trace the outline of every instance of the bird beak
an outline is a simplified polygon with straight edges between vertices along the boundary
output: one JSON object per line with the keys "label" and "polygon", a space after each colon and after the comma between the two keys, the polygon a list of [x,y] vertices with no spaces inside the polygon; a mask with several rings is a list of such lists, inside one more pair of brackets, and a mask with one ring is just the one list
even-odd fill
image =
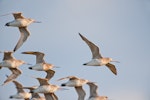
{"label": "bird beak", "polygon": [[114,60],[110,61],[112,62],[121,63],[118,61]]}
{"label": "bird beak", "polygon": [[32,21],[35,23],[43,23],[40,21]]}

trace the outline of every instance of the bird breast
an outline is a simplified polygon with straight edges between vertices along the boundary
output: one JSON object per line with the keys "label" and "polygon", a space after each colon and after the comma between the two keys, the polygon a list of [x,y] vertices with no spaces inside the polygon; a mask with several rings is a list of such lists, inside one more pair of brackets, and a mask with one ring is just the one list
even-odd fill
{"label": "bird breast", "polygon": [[27,19],[18,19],[16,20],[18,24],[18,27],[26,27],[30,24],[32,24],[30,23],[32,22]]}
{"label": "bird breast", "polygon": [[53,65],[51,64],[42,63],[44,64],[42,65],[44,70],[48,70],[53,68]]}
{"label": "bird breast", "polygon": [[99,59],[93,59],[87,63],[85,64],[88,66],[101,66],[101,60]]}

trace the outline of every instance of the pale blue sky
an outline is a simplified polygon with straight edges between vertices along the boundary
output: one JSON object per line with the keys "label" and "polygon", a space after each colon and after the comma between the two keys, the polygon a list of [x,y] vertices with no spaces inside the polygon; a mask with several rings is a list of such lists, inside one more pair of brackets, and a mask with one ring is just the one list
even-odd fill
{"label": "pale blue sky", "polygon": [[[62,68],[55,68],[56,73],[50,83],[59,85],[66,81],[57,82],[56,80],[62,77],[73,75],[93,81],[98,83],[99,89],[99,95],[106,95],[112,100],[150,100],[150,77],[150,68],[149,64],[150,48],[149,44],[150,42],[150,0],[43,0],[13,0],[12,2],[9,0],[0,0],[0,15],[1,15],[13,12],[22,12],[24,16],[35,19],[43,22],[39,24],[31,24],[28,28],[31,34],[27,41],[23,45],[23,46],[16,51],[14,55],[17,59],[21,59],[32,64],[35,64],[35,57],[30,55],[22,55],[21,52],[26,51],[40,51],[45,53],[45,60],[50,63],[54,64]],[[89,48],[82,40],[77,33],[79,32],[86,37],[95,44],[100,47],[101,53],[103,56],[110,57],[121,62],[122,63],[114,63],[118,71],[118,76],[113,75],[105,66],[99,67],[83,66],[82,64],[90,60],[91,58],[91,53]],[[13,27],[7,27],[3,25],[8,22],[14,19],[12,15],[7,15],[9,16],[0,17],[0,27],[1,31],[0,42],[0,51],[8,50],[12,50],[16,44],[19,38],[20,34],[18,29]],[[31,76],[40,77],[44,77],[46,73],[42,72],[33,71],[28,69],[29,65],[25,65],[20,67],[23,73],[17,80],[25,86],[29,86],[38,85],[36,79],[31,78]],[[4,86],[0,86],[0,100],[9,100],[9,96],[16,93],[15,87],[13,83],[10,83]],[[67,88],[70,90],[62,91],[57,91],[56,93],[60,100],[77,100],[77,95],[74,88]],[[2,84],[6,78],[5,76],[6,74],[10,75],[10,71],[6,68],[0,69],[0,84]],[[89,89],[87,85],[85,85],[84,88],[87,94],[86,99],[89,97]],[[0,60],[2,60],[3,54],[0,54]]]}

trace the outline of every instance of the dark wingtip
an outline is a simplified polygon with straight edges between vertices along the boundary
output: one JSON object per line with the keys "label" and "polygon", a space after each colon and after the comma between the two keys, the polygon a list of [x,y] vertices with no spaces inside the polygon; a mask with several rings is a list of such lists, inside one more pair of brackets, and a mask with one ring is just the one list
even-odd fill
{"label": "dark wingtip", "polygon": [[67,86],[65,84],[61,84],[61,86]]}
{"label": "dark wingtip", "polygon": [[9,23],[6,23],[5,26],[9,26]]}
{"label": "dark wingtip", "polygon": [[11,98],[13,98],[13,96],[8,97]]}
{"label": "dark wingtip", "polygon": [[82,37],[81,33],[77,33],[81,36]]}
{"label": "dark wingtip", "polygon": [[32,69],[32,67],[29,67],[29,69]]}
{"label": "dark wingtip", "polygon": [[85,62],[83,65],[87,65]]}
{"label": "dark wingtip", "polygon": [[15,52],[17,50],[15,49],[12,51]]}

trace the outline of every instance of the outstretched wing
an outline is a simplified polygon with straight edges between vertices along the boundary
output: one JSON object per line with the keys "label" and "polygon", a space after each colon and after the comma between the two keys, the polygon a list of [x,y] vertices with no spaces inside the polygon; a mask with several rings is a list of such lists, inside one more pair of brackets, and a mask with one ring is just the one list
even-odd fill
{"label": "outstretched wing", "polygon": [[48,80],[49,79],[41,78],[35,78],[39,81],[40,85],[40,86],[45,85],[49,85]]}
{"label": "outstretched wing", "polygon": [[44,63],[45,62],[44,59],[45,54],[41,52],[35,51],[25,51],[27,52],[22,52],[22,54],[29,54],[37,56],[36,57],[36,64],[40,63]]}
{"label": "outstretched wing", "polygon": [[23,19],[25,17],[23,17],[21,12],[17,12],[19,13],[13,13],[14,18],[17,19]]}
{"label": "outstretched wing", "polygon": [[30,34],[26,27],[19,27],[19,30],[21,34],[20,38],[16,45],[14,49],[14,52],[22,46],[25,41],[26,41]]}
{"label": "outstretched wing", "polygon": [[46,71],[47,74],[45,78],[49,80],[54,76],[55,72],[56,71],[50,69]]}
{"label": "outstretched wing", "polygon": [[18,93],[23,92],[24,92],[22,84],[21,84],[18,82],[14,80],[13,82],[15,85]]}
{"label": "outstretched wing", "polygon": [[92,58],[94,59],[95,58],[102,58],[101,54],[99,52],[99,48],[93,43],[87,39],[79,33],[79,34],[82,39],[83,40],[84,40],[89,47],[92,53],[92,57],[93,56]]}
{"label": "outstretched wing", "polygon": [[116,66],[110,63],[107,63],[106,65],[116,76],[117,74],[117,69],[114,67]]}
{"label": "outstretched wing", "polygon": [[4,85],[12,81],[18,77],[21,73],[21,71],[19,69],[15,68],[9,68],[12,72],[13,73],[9,76],[8,77],[4,82],[3,85]]}

